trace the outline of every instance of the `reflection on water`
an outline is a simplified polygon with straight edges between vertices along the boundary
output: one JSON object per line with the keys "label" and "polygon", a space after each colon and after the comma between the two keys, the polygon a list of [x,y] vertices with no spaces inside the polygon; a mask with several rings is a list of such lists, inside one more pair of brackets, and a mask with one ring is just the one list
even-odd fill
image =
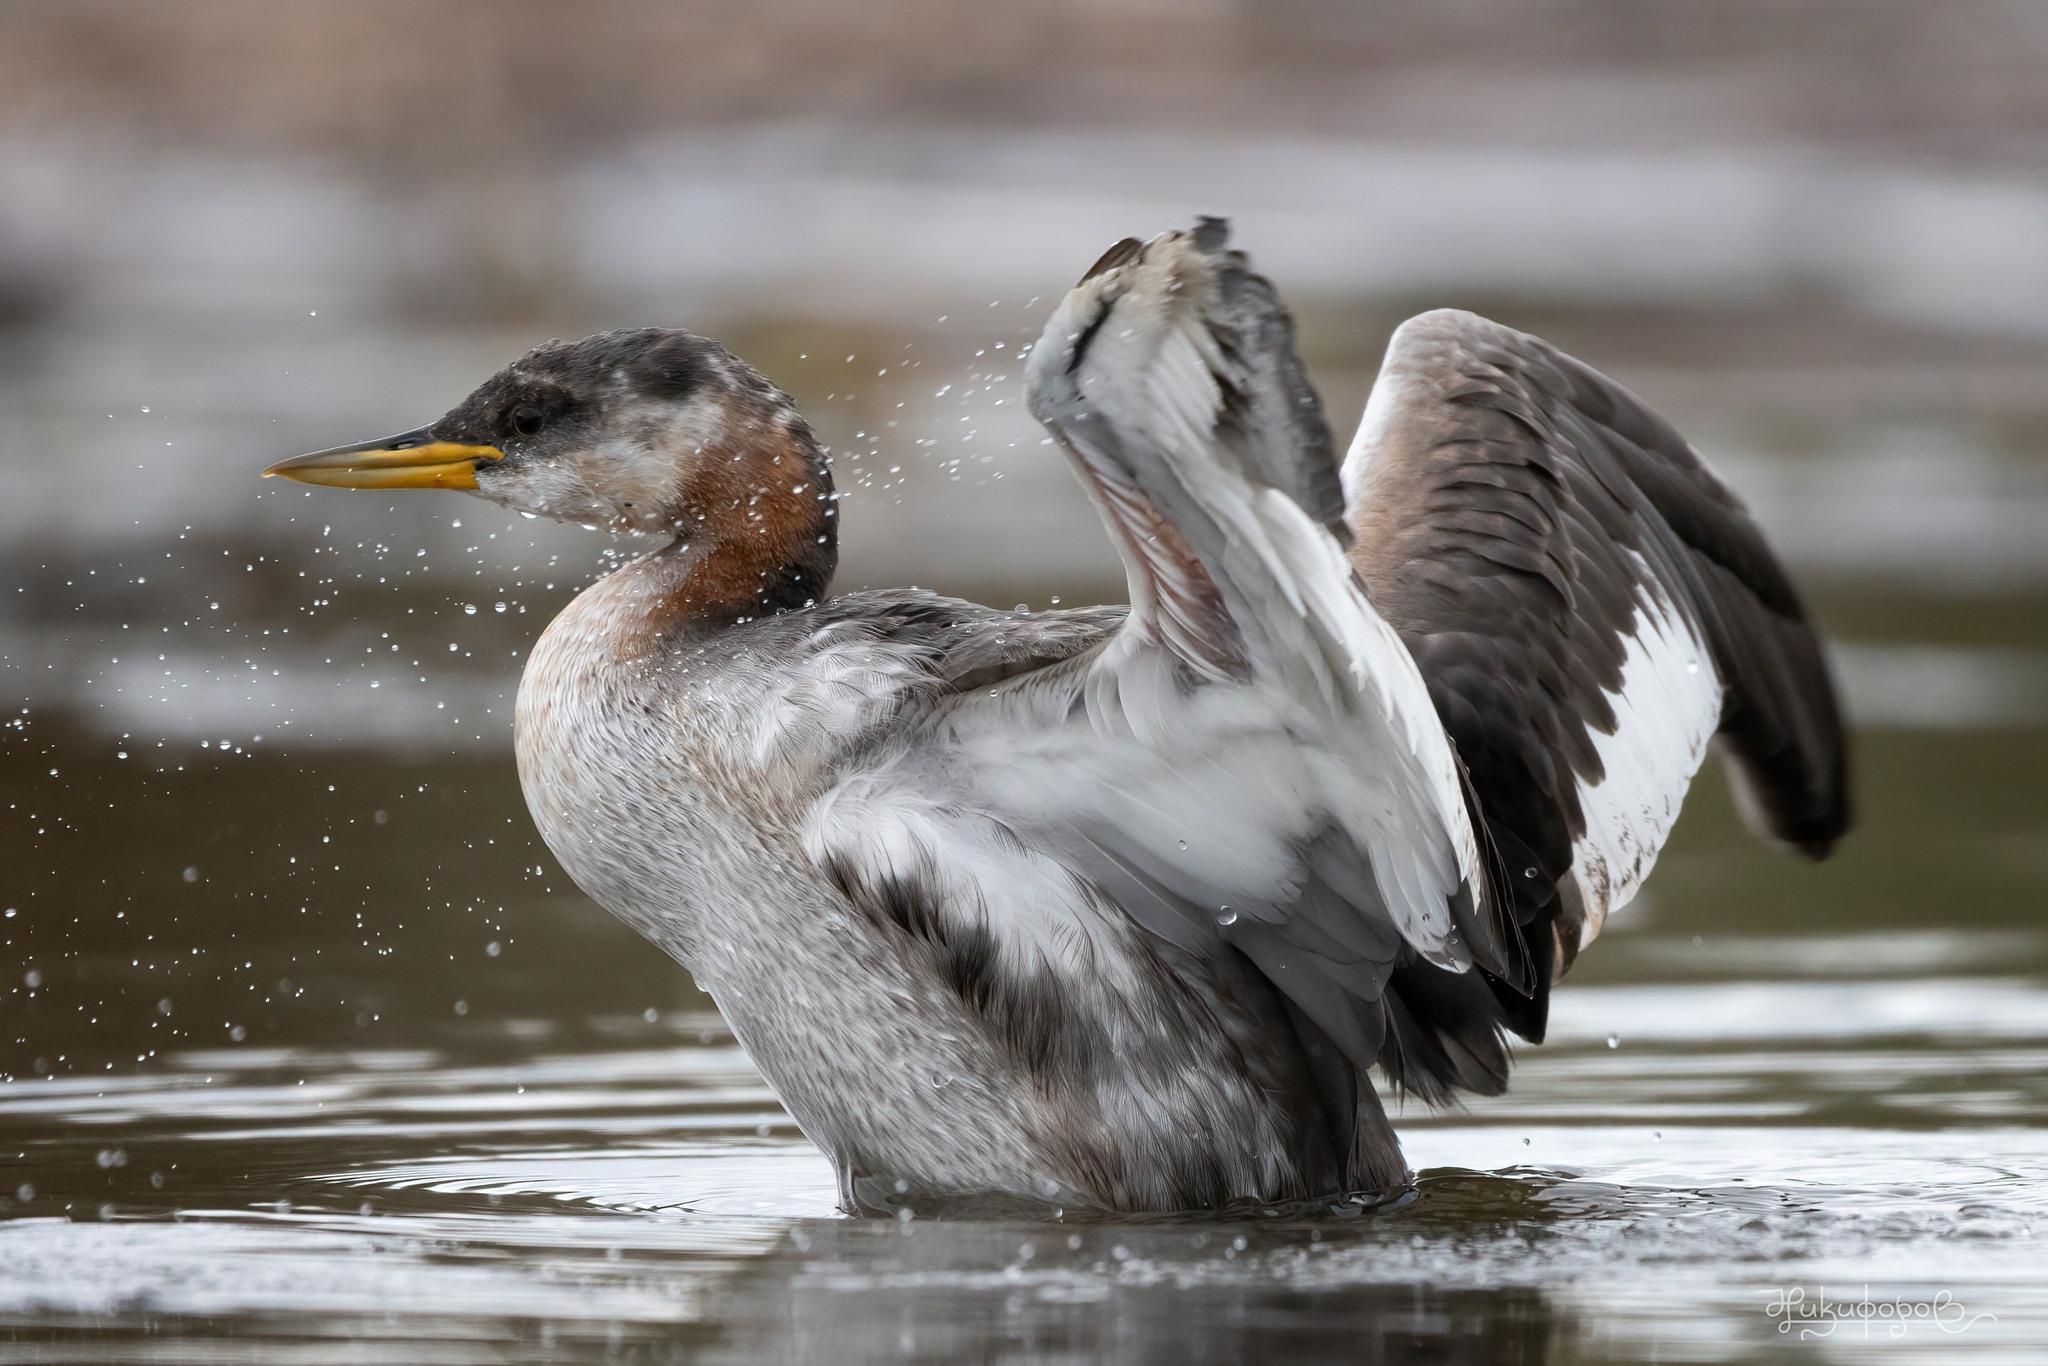
{"label": "reflection on water", "polygon": [[[95,732],[33,717],[0,746],[5,868],[0,1056],[0,1361],[1282,1361],[2023,1360],[2048,1341],[2040,1240],[2048,1237],[2048,784],[2048,729],[1877,729],[1862,736],[1863,828],[1835,863],[1814,869],[1757,849],[1740,834],[1717,779],[1703,780],[1657,875],[1558,994],[1550,1043],[1521,1051],[1511,1093],[1452,1113],[1398,1115],[1420,1188],[1399,1206],[1348,1219],[1271,1215],[1062,1223],[845,1221],[832,1214],[832,1178],[684,975],[574,893],[528,832],[509,760],[487,745],[429,761],[369,752],[177,747],[121,760]],[[1958,604],[1898,645],[2033,650],[2033,607]],[[1914,1319],[1898,1338],[1851,1323],[1803,1340],[1784,1306],[1863,1296],[1967,1317]],[[1856,624],[1862,599],[1823,603]]]}
{"label": "reflection on water", "polygon": [[[173,1053],[149,1072],[18,1081],[0,1094],[0,1121],[16,1145],[0,1293],[2,1359],[158,1359],[164,1338],[181,1341],[177,1359],[504,1361],[558,1355],[630,1360],[1293,1360],[1322,1352],[1363,1360],[1747,1359],[1776,1345],[1766,1305],[1784,1286],[1875,1286],[1916,1301],[1944,1291],[1984,1315],[1963,1345],[1993,1354],[2048,1334],[2037,1237],[2048,1233],[2048,988],[2038,981],[1832,984],[1785,982],[1566,990],[1559,998],[1559,1040],[1524,1054],[1511,1097],[1402,1127],[1421,1187],[1408,1203],[1351,1219],[1157,1219],[1057,1223],[848,1222],[833,1217],[830,1169],[793,1129],[713,1015],[600,1020],[614,1046],[575,1054],[534,1047],[517,1029],[458,1049],[248,1049]],[[1958,1346],[1934,1328],[1898,1341],[1840,1344],[1912,1359]],[[1767,1028],[1783,1012],[1793,1045]]]}

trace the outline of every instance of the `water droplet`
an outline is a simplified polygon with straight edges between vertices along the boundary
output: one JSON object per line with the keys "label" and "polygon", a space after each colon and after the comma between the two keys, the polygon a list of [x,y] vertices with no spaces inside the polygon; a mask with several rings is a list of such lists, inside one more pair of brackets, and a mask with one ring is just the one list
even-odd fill
{"label": "water droplet", "polygon": [[476,615],[478,608],[473,604],[464,604],[463,611],[465,615]]}
{"label": "water droplet", "polygon": [[1218,924],[1226,926],[1234,924],[1238,919],[1238,913],[1226,906],[1222,908],[1217,918]]}
{"label": "water droplet", "polygon": [[1607,1038],[1606,1042],[1607,1046],[1610,1050],[1618,1049],[1620,1042],[1620,1038],[1618,1034],[1610,1034]]}

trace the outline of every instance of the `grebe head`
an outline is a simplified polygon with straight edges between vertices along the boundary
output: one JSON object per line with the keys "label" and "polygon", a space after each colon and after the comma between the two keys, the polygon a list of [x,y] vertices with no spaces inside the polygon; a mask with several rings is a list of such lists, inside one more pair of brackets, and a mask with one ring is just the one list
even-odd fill
{"label": "grebe head", "polygon": [[710,576],[763,586],[743,596],[757,604],[820,597],[836,560],[836,521],[829,467],[822,449],[792,401],[752,367],[715,342],[685,331],[651,328],[609,332],[571,343],[547,342],[500,371],[435,423],[394,437],[318,452],[273,465],[263,473],[314,484],[356,488],[440,488],[468,491],[514,510],[613,530],[673,534]]}
{"label": "grebe head", "polygon": [[549,342],[498,372],[437,422],[412,432],[286,460],[263,472],[309,483],[358,488],[445,488],[466,490],[516,510],[623,531],[687,533],[735,499],[759,504],[762,478],[776,471],[790,476],[771,483],[806,484],[815,493],[827,475],[821,450],[793,403],[754,369],[715,342],[685,331],[653,328],[608,332],[573,343]]}

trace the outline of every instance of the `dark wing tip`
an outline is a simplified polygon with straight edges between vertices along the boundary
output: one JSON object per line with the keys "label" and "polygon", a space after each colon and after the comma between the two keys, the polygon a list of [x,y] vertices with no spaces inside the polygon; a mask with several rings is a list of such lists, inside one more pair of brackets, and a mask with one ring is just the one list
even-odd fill
{"label": "dark wing tip", "polygon": [[1394,969],[1381,1002],[1386,1031],[1377,1061],[1393,1084],[1433,1107],[1453,1103],[1456,1090],[1483,1095],[1500,1095],[1506,1088],[1509,1058],[1501,1032],[1500,1010],[1490,988],[1479,973],[1451,973],[1417,959]]}
{"label": "dark wing tip", "polygon": [[1837,783],[1825,808],[1802,817],[1780,820],[1777,833],[1781,840],[1806,858],[1817,862],[1828,858],[1852,825],[1853,815],[1844,780]]}
{"label": "dark wing tip", "polygon": [[1228,242],[1230,231],[1229,220],[1225,217],[1209,215],[1198,215],[1192,234],[1196,247],[1212,253],[1221,251]]}
{"label": "dark wing tip", "polygon": [[1724,570],[1706,576],[1718,608],[1710,622],[1712,645],[1729,687],[1718,739],[1731,796],[1744,826],[1759,838],[1817,861],[1828,856],[1853,822],[1851,740],[1817,630],[1794,597],[1788,615],[1735,589],[1741,581]]}
{"label": "dark wing tip", "polygon": [[1143,251],[1143,243],[1134,237],[1126,237],[1115,243],[1080,277],[1076,287],[1106,272],[1135,259]]}
{"label": "dark wing tip", "polygon": [[1838,728],[1835,733],[1834,761],[1821,801],[1797,816],[1781,821],[1781,836],[1806,858],[1816,862],[1828,858],[1854,822],[1854,807],[1851,791],[1846,737]]}

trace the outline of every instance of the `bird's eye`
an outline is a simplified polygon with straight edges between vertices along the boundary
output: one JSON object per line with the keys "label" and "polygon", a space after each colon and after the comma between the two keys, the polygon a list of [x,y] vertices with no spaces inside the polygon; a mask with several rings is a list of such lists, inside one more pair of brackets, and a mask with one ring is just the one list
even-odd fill
{"label": "bird's eye", "polygon": [[513,414],[512,423],[514,429],[519,435],[528,436],[536,434],[543,426],[543,415],[533,408],[520,408]]}

